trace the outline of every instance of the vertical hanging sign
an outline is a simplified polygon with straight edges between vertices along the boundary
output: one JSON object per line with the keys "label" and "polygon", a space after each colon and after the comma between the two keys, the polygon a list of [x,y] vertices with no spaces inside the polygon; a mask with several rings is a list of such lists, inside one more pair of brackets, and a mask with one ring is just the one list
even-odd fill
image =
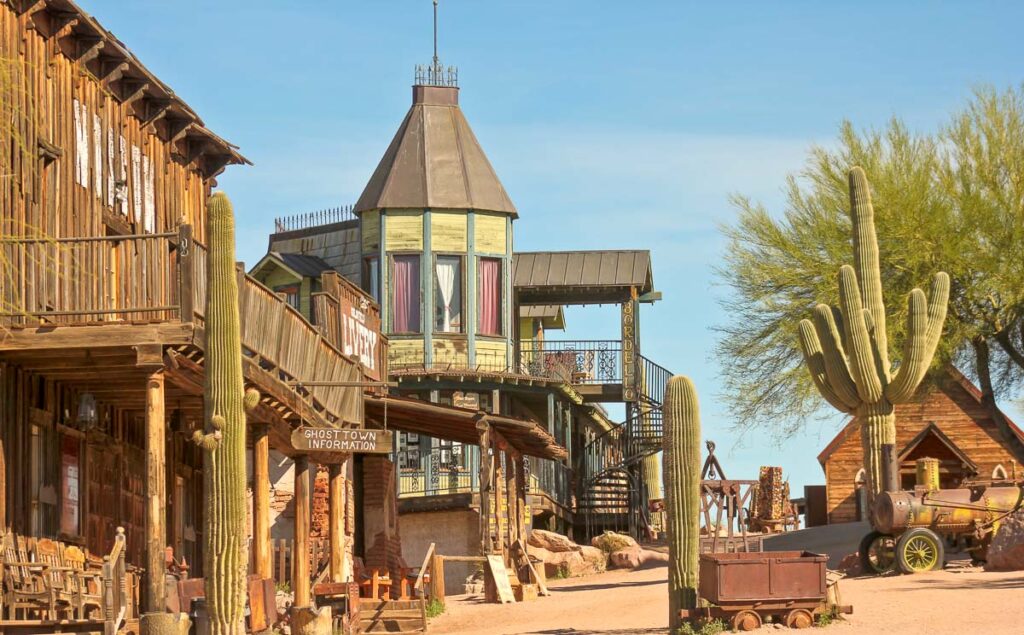
{"label": "vertical hanging sign", "polygon": [[621,308],[621,343],[622,379],[623,401],[628,402],[635,402],[637,398],[637,372],[636,317],[637,303],[634,292],[632,298],[622,303]]}

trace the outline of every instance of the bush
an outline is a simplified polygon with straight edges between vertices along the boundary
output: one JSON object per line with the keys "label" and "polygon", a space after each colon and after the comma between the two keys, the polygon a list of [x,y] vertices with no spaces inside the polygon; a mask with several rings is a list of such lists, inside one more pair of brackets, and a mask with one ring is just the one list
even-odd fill
{"label": "bush", "polygon": [[704,621],[696,628],[692,622],[686,622],[678,629],[674,635],[718,635],[726,631],[725,623],[719,619]]}
{"label": "bush", "polygon": [[434,598],[427,603],[425,609],[427,618],[435,618],[445,612],[445,604],[436,598]]}

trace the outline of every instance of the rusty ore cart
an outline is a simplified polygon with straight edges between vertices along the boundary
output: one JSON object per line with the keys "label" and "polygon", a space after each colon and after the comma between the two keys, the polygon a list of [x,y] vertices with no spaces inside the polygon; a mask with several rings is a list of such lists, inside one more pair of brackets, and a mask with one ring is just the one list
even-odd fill
{"label": "rusty ore cart", "polygon": [[699,563],[699,597],[712,605],[681,613],[684,619],[719,618],[726,619],[733,630],[748,631],[758,628],[769,617],[792,628],[806,628],[813,625],[818,615],[828,613],[852,613],[852,607],[839,605],[837,588],[830,591],[826,578],[826,556],[803,551],[782,551],[774,552],[701,553]]}

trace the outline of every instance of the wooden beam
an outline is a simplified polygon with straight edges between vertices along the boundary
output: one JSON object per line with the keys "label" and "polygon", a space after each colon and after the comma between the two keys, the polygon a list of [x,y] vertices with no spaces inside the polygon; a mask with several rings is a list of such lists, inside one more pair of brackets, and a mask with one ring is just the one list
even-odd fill
{"label": "wooden beam", "polygon": [[120,87],[117,92],[119,100],[124,106],[128,106],[142,97],[145,92],[150,86],[149,82],[138,80],[134,78],[123,78],[120,82]]}
{"label": "wooden beam", "polygon": [[125,58],[101,54],[97,58],[95,66],[97,70],[96,75],[103,86],[109,90],[110,84],[121,79],[124,73],[130,66]]}
{"label": "wooden beam", "polygon": [[146,580],[144,602],[145,611],[149,613],[163,613],[166,605],[165,576],[165,551],[167,544],[165,511],[166,507],[166,484],[165,459],[166,425],[164,395],[164,375],[160,370],[151,374],[146,381],[146,538]]}
{"label": "wooden beam", "polygon": [[266,579],[273,579],[270,518],[270,505],[269,448],[268,425],[264,423],[256,423],[253,427],[253,447],[252,451],[253,471],[253,545],[256,576]]}
{"label": "wooden beam", "polygon": [[174,102],[170,99],[146,98],[143,102],[142,107],[142,111],[140,119],[144,125],[150,125],[166,115],[171,106]]}
{"label": "wooden beam", "polygon": [[294,593],[294,608],[311,607],[310,580],[309,538],[310,532],[310,473],[308,457],[300,455],[295,458],[294,473],[294,506],[295,512],[291,586]]}
{"label": "wooden beam", "polygon": [[79,37],[74,37],[75,59],[80,63],[87,63],[98,57],[106,43],[102,37],[96,36],[81,36]]}
{"label": "wooden beam", "polygon": [[185,137],[190,129],[194,125],[194,120],[190,119],[169,116],[165,118],[167,130],[166,131],[166,140],[169,144],[173,144]]}
{"label": "wooden beam", "polygon": [[136,365],[140,367],[156,367],[163,368],[164,364],[163,344],[141,344],[135,346],[136,356]]}
{"label": "wooden beam", "polygon": [[193,325],[174,322],[152,324],[121,324],[78,326],[45,326],[17,329],[8,329],[0,334],[0,351],[22,350],[69,349],[133,346],[143,344],[187,344],[193,342]]}
{"label": "wooden beam", "polygon": [[345,508],[344,493],[346,488],[344,474],[345,464],[330,464],[329,469],[329,530],[330,552],[330,578],[332,582],[343,582],[346,574],[345,557]]}

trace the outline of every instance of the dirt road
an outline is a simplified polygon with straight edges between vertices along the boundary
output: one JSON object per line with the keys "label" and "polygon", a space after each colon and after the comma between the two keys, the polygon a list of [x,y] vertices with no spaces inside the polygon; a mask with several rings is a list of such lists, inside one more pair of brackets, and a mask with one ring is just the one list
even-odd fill
{"label": "dirt road", "polygon": [[[971,634],[1000,635],[1019,635],[1024,631],[1024,572],[988,573],[978,569],[954,569],[912,576],[848,579],[841,582],[842,602],[854,605],[855,613],[845,622],[814,631],[815,634],[855,635],[900,634],[959,635]],[[510,605],[488,605],[464,596],[449,597],[447,613],[430,622],[430,632],[441,634],[517,634],[556,635],[582,633],[613,635],[667,633],[667,571],[664,567],[633,572],[612,572],[584,578],[551,582],[552,596],[527,603]],[[780,632],[770,626],[757,632]]]}

